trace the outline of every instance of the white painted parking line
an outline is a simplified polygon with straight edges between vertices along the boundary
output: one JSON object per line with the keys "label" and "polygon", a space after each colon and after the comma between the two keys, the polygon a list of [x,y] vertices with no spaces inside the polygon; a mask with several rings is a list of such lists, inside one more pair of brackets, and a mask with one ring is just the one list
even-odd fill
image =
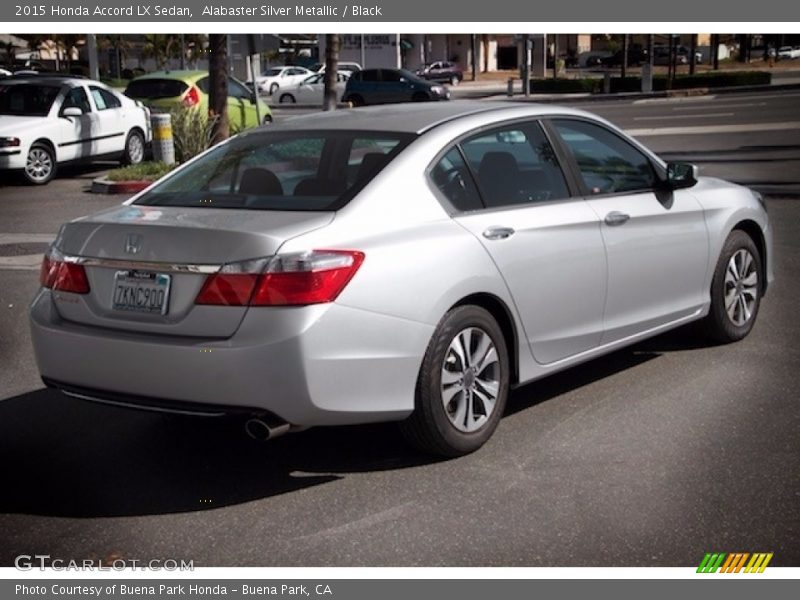
{"label": "white painted parking line", "polygon": [[650,98],[635,100],[631,103],[636,104],[663,104],[665,103],[708,102],[718,97],[714,95],[704,95],[702,96],[684,96],[660,98]]}
{"label": "white painted parking line", "polygon": [[[39,270],[42,260],[43,253],[11,256],[0,256],[0,270]],[[0,245],[13,244],[38,243],[50,243],[57,237],[53,234],[25,233],[0,233]]]}
{"label": "white painted parking line", "polygon": [[51,243],[57,235],[53,234],[26,233],[0,233],[0,245],[9,244],[32,243]]}
{"label": "white painted parking line", "polygon": [[[726,109],[739,108],[753,107],[758,106],[764,106],[768,103],[764,102],[758,103],[727,104],[725,104],[716,106],[715,108],[722,108]],[[673,107],[672,110],[675,111],[695,111],[706,110],[712,107],[704,106],[682,106],[678,107]]]}
{"label": "white painted parking line", "polygon": [[678,115],[660,116],[656,116],[634,117],[633,121],[660,120],[677,119],[698,118],[710,118],[729,117],[735,114],[731,112],[729,113],[715,113],[691,115]]}
{"label": "white painted parking line", "polygon": [[767,131],[777,131],[793,129],[800,129],[800,121],[790,121],[792,122],[772,123],[760,123],[729,125],[712,125],[677,127],[628,129],[625,130],[628,135],[642,137],[653,136],[676,135],[690,135],[724,133],[737,133]]}

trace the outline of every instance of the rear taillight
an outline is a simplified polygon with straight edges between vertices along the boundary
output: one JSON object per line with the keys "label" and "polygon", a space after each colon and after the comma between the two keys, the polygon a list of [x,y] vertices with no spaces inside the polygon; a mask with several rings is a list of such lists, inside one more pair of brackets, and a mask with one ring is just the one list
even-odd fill
{"label": "rear taillight", "polygon": [[89,293],[90,288],[84,267],[80,264],[65,262],[59,252],[51,248],[44,257],[40,272],[40,282],[42,286],[53,290],[83,294]]}
{"label": "rear taillight", "polygon": [[200,92],[196,86],[192,86],[186,93],[182,100],[183,105],[186,107],[192,107],[196,105],[200,102]]}
{"label": "rear taillight", "polygon": [[272,257],[264,269],[266,259],[226,265],[207,279],[196,299],[197,304],[240,306],[296,306],[332,302],[341,292],[357,271],[364,259],[363,252],[345,250],[317,250],[310,252]]}

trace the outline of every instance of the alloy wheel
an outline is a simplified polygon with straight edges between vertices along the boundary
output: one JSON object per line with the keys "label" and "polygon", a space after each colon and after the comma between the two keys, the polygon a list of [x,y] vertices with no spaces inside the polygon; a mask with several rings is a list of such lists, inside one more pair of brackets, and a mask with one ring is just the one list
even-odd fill
{"label": "alloy wheel", "polygon": [[724,283],[724,293],[725,309],[731,322],[739,328],[750,320],[753,314],[757,299],[758,289],[758,274],[754,257],[747,249],[741,248],[731,256],[726,269]]}
{"label": "alloy wheel", "polygon": [[489,420],[495,408],[500,387],[500,365],[497,351],[491,337],[483,330],[476,327],[469,327],[459,332],[450,343],[441,369],[441,399],[447,416],[452,425],[459,431],[470,433],[478,430]]}
{"label": "alloy wheel", "polygon": [[53,164],[51,156],[45,149],[36,147],[30,150],[27,157],[25,169],[26,173],[31,180],[37,182],[42,182],[46,180],[50,177],[53,168]]}

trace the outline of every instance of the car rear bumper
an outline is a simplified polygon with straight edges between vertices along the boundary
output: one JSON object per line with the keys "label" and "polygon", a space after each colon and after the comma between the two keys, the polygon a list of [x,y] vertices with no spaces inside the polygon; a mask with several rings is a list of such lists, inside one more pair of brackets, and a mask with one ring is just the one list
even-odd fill
{"label": "car rear bumper", "polygon": [[33,302],[30,315],[32,339],[39,370],[46,383],[80,397],[145,408],[191,413],[268,412],[296,426],[332,425],[404,419],[412,410],[417,373],[434,326],[333,304],[302,307],[250,308],[235,336],[225,339],[205,339],[160,335],[146,335],[77,324],[61,318],[51,299],[51,291],[42,289]]}

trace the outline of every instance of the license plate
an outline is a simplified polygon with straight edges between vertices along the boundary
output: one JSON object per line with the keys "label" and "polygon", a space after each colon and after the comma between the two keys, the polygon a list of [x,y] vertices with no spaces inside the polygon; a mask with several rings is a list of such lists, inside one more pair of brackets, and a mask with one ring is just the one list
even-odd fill
{"label": "license plate", "polygon": [[132,270],[130,271],[116,271],[115,276],[112,304],[114,310],[128,311],[151,314],[159,314],[163,315],[167,313],[171,279],[169,275],[157,273]]}

